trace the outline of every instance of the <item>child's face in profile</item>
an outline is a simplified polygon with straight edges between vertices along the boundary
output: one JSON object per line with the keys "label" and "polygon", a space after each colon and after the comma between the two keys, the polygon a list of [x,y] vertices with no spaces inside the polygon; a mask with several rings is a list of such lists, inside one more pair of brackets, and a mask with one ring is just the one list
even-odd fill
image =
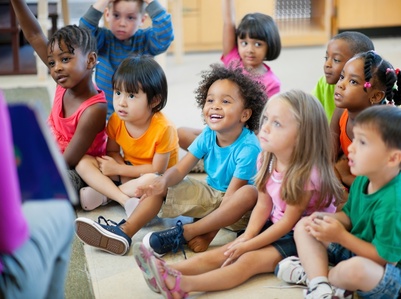
{"label": "child's face in profile", "polygon": [[340,77],[341,72],[346,62],[353,57],[353,53],[351,51],[347,42],[341,39],[335,39],[337,40],[332,40],[328,42],[325,58],[325,62],[323,68],[327,84],[336,84]]}
{"label": "child's face in profile", "polygon": [[388,148],[382,139],[377,129],[370,125],[357,125],[353,127],[354,138],[350,146],[348,147],[349,153],[348,157],[351,173],[356,176],[363,175],[372,178],[373,176],[377,177],[382,171],[387,172],[386,163],[389,159],[392,150]]}
{"label": "child's face in profile", "polygon": [[113,3],[111,7],[106,9],[106,18],[109,23],[109,27],[115,37],[120,40],[125,40],[131,38],[142,24],[146,16],[141,12],[141,5],[139,1],[119,1],[114,3]]}
{"label": "child's face in profile", "polygon": [[345,108],[352,112],[358,112],[372,105],[370,100],[374,94],[375,90],[373,87],[365,90],[364,87],[365,82],[364,67],[364,60],[352,58],[345,65],[338,81],[335,88],[334,98],[336,107]]}
{"label": "child's face in profile", "polygon": [[271,152],[281,159],[289,159],[295,146],[299,129],[299,123],[296,119],[291,106],[287,101],[280,98],[271,98],[268,102],[261,120],[260,129],[258,136],[263,151]]}
{"label": "child's face in profile", "polygon": [[220,133],[225,133],[236,132],[235,134],[241,132],[246,122],[250,118],[251,114],[250,109],[244,109],[244,100],[241,95],[240,90],[237,84],[227,79],[215,81],[209,88],[206,100],[203,109],[203,116],[208,126],[213,130]]}

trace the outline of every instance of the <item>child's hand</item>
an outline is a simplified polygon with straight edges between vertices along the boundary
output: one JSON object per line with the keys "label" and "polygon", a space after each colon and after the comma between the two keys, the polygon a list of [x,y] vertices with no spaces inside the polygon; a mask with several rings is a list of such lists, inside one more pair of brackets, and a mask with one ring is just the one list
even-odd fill
{"label": "child's hand", "polygon": [[164,179],[162,178],[164,177],[159,176],[154,179],[152,183],[148,185],[138,186],[135,192],[134,196],[140,198],[140,202],[150,196],[164,194],[167,188],[166,189],[166,184]]}
{"label": "child's hand", "polygon": [[332,242],[337,243],[341,243],[342,237],[342,233],[347,232],[344,226],[336,219],[332,217],[324,215],[320,218],[319,213],[315,213],[316,217],[309,217],[309,222],[305,225],[305,229],[314,237],[319,241],[324,243],[328,243]]}
{"label": "child's hand", "polygon": [[224,267],[233,263],[244,253],[248,251],[246,247],[246,243],[247,239],[241,236],[234,241],[233,242],[224,253],[224,255],[228,257],[227,258],[225,262],[223,263],[221,267]]}
{"label": "child's hand", "polygon": [[108,156],[103,156],[101,157],[96,157],[96,159],[99,165],[99,169],[103,175],[107,176],[118,175],[117,170],[119,166],[119,165],[112,157]]}

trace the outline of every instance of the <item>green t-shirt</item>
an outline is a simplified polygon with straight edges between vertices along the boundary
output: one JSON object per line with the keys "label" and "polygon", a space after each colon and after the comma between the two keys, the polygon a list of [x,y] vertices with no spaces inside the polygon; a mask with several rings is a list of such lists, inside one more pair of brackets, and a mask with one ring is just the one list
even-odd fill
{"label": "green t-shirt", "polygon": [[334,98],[334,91],[336,84],[327,84],[325,76],[322,76],[318,81],[315,87],[312,92],[312,93],[321,103],[326,113],[329,123],[331,119],[334,111],[336,107],[335,105]]}
{"label": "green t-shirt", "polygon": [[397,262],[399,268],[401,264],[401,174],[398,174],[393,180],[376,192],[368,195],[366,192],[369,181],[367,177],[363,176],[357,176],[351,187],[348,200],[343,209],[344,213],[350,218],[352,225],[351,233],[357,237],[371,243],[375,246],[380,257],[391,263]]}

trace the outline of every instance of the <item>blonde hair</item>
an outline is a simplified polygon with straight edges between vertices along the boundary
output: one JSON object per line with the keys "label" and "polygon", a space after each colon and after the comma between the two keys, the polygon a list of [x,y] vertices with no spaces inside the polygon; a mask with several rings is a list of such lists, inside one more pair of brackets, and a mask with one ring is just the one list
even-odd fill
{"label": "blonde hair", "polygon": [[[276,100],[285,101],[291,106],[291,110],[287,113],[292,113],[297,121],[299,130],[295,142],[294,149],[290,158],[289,166],[284,175],[281,190],[281,199],[290,205],[294,205],[299,204],[303,197],[302,195],[305,191],[305,186],[308,182],[314,168],[318,171],[320,178],[320,182],[318,198],[315,209],[329,206],[332,202],[332,197],[335,197],[335,205],[339,204],[343,197],[343,190],[340,182],[336,176],[334,170],[333,149],[331,136],[326,115],[322,106],[315,97],[300,90],[291,90],[273,96],[266,104],[262,113],[262,118],[269,105],[269,101]],[[255,178],[255,184],[260,192],[266,192],[266,184],[271,174],[269,171],[269,164],[274,162],[275,158],[273,153],[263,151],[260,156],[261,160],[261,166]],[[259,124],[262,126],[262,119]]]}

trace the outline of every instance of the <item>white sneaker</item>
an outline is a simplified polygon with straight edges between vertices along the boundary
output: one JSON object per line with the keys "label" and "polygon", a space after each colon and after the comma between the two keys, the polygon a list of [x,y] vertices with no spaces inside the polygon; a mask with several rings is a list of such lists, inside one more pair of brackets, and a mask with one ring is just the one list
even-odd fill
{"label": "white sneaker", "polygon": [[333,286],[333,290],[334,296],[333,294],[333,299],[352,299],[353,297],[354,292],[338,288]]}
{"label": "white sneaker", "polygon": [[321,282],[311,289],[303,290],[303,294],[305,299],[333,299],[333,290],[330,284],[326,282]]}
{"label": "white sneaker", "polygon": [[295,256],[291,256],[286,258],[279,262],[275,269],[275,273],[276,277],[284,281],[284,282],[296,284],[307,285],[308,281],[307,282],[307,277],[303,267],[302,266],[299,258]]}

